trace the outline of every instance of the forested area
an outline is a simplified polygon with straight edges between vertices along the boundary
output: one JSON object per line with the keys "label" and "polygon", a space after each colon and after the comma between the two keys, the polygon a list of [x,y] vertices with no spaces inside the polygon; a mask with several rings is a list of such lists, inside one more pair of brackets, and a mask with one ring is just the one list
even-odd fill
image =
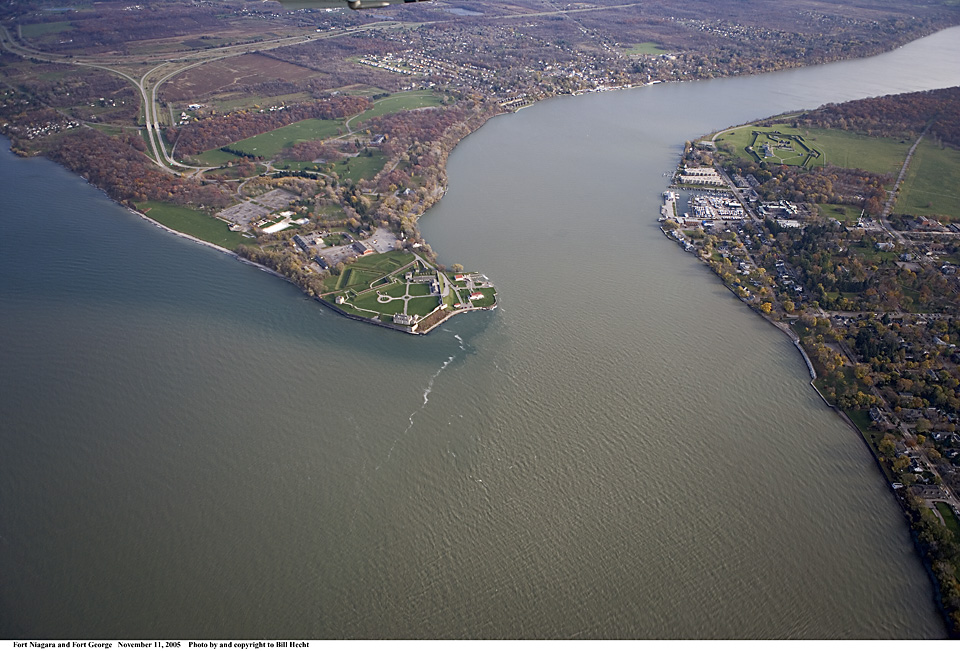
{"label": "forested area", "polygon": [[762,184],[756,190],[763,200],[770,201],[784,198],[794,202],[826,203],[854,205],[862,208],[871,215],[878,215],[882,210],[887,188],[893,184],[894,178],[889,175],[878,174],[859,169],[844,168],[832,165],[807,169],[795,166],[779,165],[770,165],[752,160],[738,159],[727,161],[724,166],[728,172],[745,176],[751,174]]}
{"label": "forested area", "polygon": [[960,631],[960,581],[957,577],[957,568],[960,568],[960,543],[953,534],[921,500],[908,494],[905,500],[905,507],[913,529],[917,537],[921,550],[930,566],[939,588],[939,597],[948,616],[948,624],[955,632]]}
{"label": "forested area", "polygon": [[929,124],[929,135],[944,145],[960,148],[960,87],[871,98],[839,104],[828,104],[814,111],[806,112],[796,119],[800,126],[831,128],[858,132],[866,135],[900,138],[917,138]]}
{"label": "forested area", "polygon": [[[478,128],[488,119],[498,113],[498,107],[464,101],[454,106],[402,112],[372,119],[363,125],[371,131],[384,134],[386,139],[381,148],[396,164],[390,166],[374,180],[378,191],[391,193],[408,185],[414,176],[421,189],[416,207],[423,210],[439,198],[446,183],[446,161],[449,154],[461,139]],[[383,210],[376,213],[377,218],[386,218],[408,231],[413,224],[407,210],[402,209],[386,216]],[[408,198],[401,201],[401,205],[410,202]]]}
{"label": "forested area", "polygon": [[190,204],[212,208],[223,208],[231,202],[230,195],[214,184],[206,184],[172,175],[159,169],[144,155],[145,145],[142,139],[135,135],[112,137],[92,129],[79,129],[59,139],[48,152],[48,156],[107,192],[113,199],[129,203],[150,200],[167,201],[178,204]]}
{"label": "forested area", "polygon": [[[896,265],[896,256],[879,257],[875,254],[878,237],[857,229],[849,230],[832,222],[812,223],[799,232],[778,226],[774,221],[768,219],[764,226],[774,236],[769,246],[756,255],[758,263],[773,269],[778,261],[786,261],[795,269],[801,282],[817,305],[825,309],[921,312],[952,312],[958,299],[955,281],[942,274],[935,265],[911,266]],[[956,245],[950,242],[935,244],[936,250],[945,256],[956,252]]]}
{"label": "forested area", "polygon": [[269,268],[281,274],[303,290],[310,296],[319,296],[325,292],[323,281],[325,276],[306,269],[303,259],[290,249],[280,250],[240,245],[236,250],[237,254],[251,261]]}

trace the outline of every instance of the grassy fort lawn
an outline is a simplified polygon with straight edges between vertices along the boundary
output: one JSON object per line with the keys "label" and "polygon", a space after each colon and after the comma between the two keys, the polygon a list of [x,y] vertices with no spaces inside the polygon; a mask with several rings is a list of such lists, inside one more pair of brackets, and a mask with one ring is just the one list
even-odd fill
{"label": "grassy fort lawn", "polygon": [[371,292],[360,297],[356,298],[350,302],[356,309],[364,311],[375,312],[379,314],[392,314],[403,311],[404,301],[392,301],[385,303],[381,303],[376,292]]}
{"label": "grassy fort lawn", "polygon": [[[401,314],[417,317],[418,322],[442,307],[451,308],[456,302],[466,302],[461,288],[442,298],[431,293],[430,282],[405,282],[404,274],[412,269],[416,275],[431,276],[439,272],[431,266],[422,264],[410,265],[415,259],[414,255],[404,251],[394,251],[386,254],[364,256],[345,269],[339,276],[331,276],[325,279],[324,284],[328,292],[323,299],[333,302],[336,298],[343,297],[345,302],[336,304],[338,308],[350,314],[379,320],[385,323],[392,322],[394,315]],[[496,303],[496,290],[491,287],[478,290],[484,295],[472,301],[473,307],[493,307]],[[434,315],[427,321],[425,327],[433,326],[445,315]]]}
{"label": "grassy fort lawn", "polygon": [[349,267],[343,271],[339,277],[336,289],[340,290],[345,289],[352,289],[356,291],[361,291],[370,287],[372,283],[380,277],[379,273],[354,267]]}
{"label": "grassy fort lawn", "polygon": [[474,299],[472,303],[474,307],[492,307],[496,302],[496,290],[492,288],[484,288],[479,290],[485,297],[481,299]]}
{"label": "grassy fort lawn", "polygon": [[[325,279],[324,286],[329,291],[338,291],[349,289],[359,292],[369,288],[375,281],[397,270],[413,261],[413,254],[403,251],[393,251],[388,253],[366,255],[347,267],[339,276],[332,275]],[[391,292],[395,291],[392,285],[389,290],[382,290]]]}
{"label": "grassy fort lawn", "polygon": [[137,209],[145,214],[150,218],[172,229],[231,250],[241,243],[251,243],[239,233],[229,230],[226,223],[203,213],[189,208],[161,202],[148,201],[137,204]]}
{"label": "grassy fort lawn", "polygon": [[419,298],[413,298],[408,301],[407,313],[418,315],[422,317],[433,311],[440,305],[440,301],[439,297],[433,296],[427,296]]}
{"label": "grassy fort lawn", "polygon": [[403,282],[396,282],[389,285],[381,286],[378,290],[380,294],[393,298],[401,298],[407,294],[407,284]]}
{"label": "grassy fort lawn", "polygon": [[895,209],[897,213],[916,215],[932,215],[949,216],[960,220],[960,152],[952,149],[942,149],[924,139],[917,148],[900,190]]}
{"label": "grassy fort lawn", "polygon": [[407,286],[407,290],[410,296],[416,297],[427,296],[431,295],[430,286],[424,283],[412,283]]}
{"label": "grassy fort lawn", "polygon": [[354,266],[379,272],[382,276],[393,272],[410,263],[414,260],[414,255],[406,251],[391,251],[391,252],[380,254],[373,254],[365,256],[357,261]]}
{"label": "grassy fort lawn", "polygon": [[[717,137],[717,144],[725,143],[733,147],[737,156],[749,159],[751,155],[746,149],[754,140],[753,131],[768,133],[778,131],[784,135],[801,136],[807,147],[820,151],[822,156],[811,161],[815,165],[834,165],[847,168],[857,168],[876,173],[897,175],[912,143],[891,138],[873,138],[844,131],[828,129],[796,129],[787,124],[778,124],[771,127],[742,126]],[[764,141],[758,137],[756,147],[757,153],[762,156],[760,149]],[[804,156],[799,156],[795,164],[802,162]],[[791,160],[784,163],[791,164]]]}

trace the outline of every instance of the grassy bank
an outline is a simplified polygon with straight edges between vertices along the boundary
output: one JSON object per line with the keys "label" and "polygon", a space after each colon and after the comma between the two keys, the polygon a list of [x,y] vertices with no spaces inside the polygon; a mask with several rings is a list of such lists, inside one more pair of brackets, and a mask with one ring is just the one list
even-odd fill
{"label": "grassy bank", "polygon": [[233,250],[238,244],[250,242],[239,233],[230,231],[225,223],[202,212],[189,208],[161,202],[149,201],[137,204],[137,209],[152,219],[167,227],[228,249]]}

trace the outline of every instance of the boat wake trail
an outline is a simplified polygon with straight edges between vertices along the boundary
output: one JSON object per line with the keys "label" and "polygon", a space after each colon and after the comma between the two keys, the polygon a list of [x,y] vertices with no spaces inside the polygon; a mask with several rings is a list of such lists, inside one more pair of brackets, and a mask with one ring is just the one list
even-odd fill
{"label": "boat wake trail", "polygon": [[[408,420],[408,424],[404,431],[394,439],[388,452],[385,459],[381,463],[376,466],[375,470],[379,470],[382,465],[389,461],[398,442],[413,428],[416,416],[425,408],[429,401],[429,397],[433,389],[435,382],[440,375],[454,360],[458,355],[455,353],[449,357],[429,379],[423,393],[423,402],[416,410],[409,415]],[[462,339],[458,334],[453,335],[458,342],[460,351],[465,351],[466,348]]]}

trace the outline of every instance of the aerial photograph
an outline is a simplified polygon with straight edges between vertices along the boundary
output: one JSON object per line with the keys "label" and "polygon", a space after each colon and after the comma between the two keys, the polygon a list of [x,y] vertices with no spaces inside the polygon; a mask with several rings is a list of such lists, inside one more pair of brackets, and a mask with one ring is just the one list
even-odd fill
{"label": "aerial photograph", "polygon": [[0,9],[0,638],[13,648],[314,649],[324,640],[949,640],[960,633],[960,1],[941,0],[1,0]]}

